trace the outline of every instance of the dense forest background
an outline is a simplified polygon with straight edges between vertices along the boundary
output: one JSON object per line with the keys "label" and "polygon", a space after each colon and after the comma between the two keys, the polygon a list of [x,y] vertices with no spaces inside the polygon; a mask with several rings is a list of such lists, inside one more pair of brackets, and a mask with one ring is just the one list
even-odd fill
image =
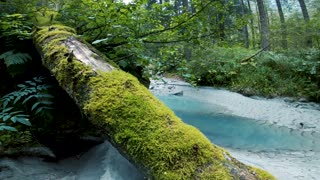
{"label": "dense forest background", "polygon": [[[137,0],[126,2],[114,0],[0,0],[0,40],[1,44],[0,55],[0,95],[2,108],[0,114],[0,130],[17,130],[11,125],[17,122],[26,125],[31,125],[29,119],[35,123],[41,118],[52,119],[54,105],[54,94],[55,90],[51,90],[54,83],[48,72],[41,67],[41,61],[31,39],[33,29],[43,25],[63,24],[74,28],[80,38],[92,45],[117,64],[122,69],[135,75],[143,83],[147,86],[150,77],[162,75],[171,76],[178,76],[195,85],[203,85],[223,87],[248,95],[261,95],[269,97],[288,96],[303,100],[320,102],[320,1],[316,0],[161,0]],[[13,137],[1,135],[0,140],[4,141],[6,137]]]}

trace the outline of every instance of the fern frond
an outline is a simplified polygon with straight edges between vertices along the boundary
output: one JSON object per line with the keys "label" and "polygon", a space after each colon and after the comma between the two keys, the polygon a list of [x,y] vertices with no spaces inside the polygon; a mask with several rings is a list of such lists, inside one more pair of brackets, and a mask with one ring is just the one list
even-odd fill
{"label": "fern frond", "polygon": [[0,59],[4,59],[4,63],[5,63],[7,67],[12,66],[10,65],[24,64],[28,61],[32,59],[30,55],[26,53],[14,52],[14,50],[10,50],[12,51],[8,51],[0,55]]}

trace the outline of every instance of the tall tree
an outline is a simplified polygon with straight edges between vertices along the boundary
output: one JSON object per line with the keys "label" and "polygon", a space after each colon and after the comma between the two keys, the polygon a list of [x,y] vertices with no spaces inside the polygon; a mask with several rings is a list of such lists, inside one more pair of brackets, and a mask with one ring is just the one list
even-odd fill
{"label": "tall tree", "polygon": [[[243,34],[244,46],[247,48],[249,48],[249,36],[247,24],[245,24],[242,29]],[[243,17],[246,13],[246,8],[244,4],[244,1],[242,0],[240,0],[241,14]]]}
{"label": "tall tree", "polygon": [[310,21],[310,19],[308,11],[304,0],[298,0],[300,5],[303,16],[306,23],[306,43],[307,47],[312,47],[312,39],[310,33],[311,35],[311,31],[308,24]]}
{"label": "tall tree", "polygon": [[270,33],[268,23],[268,19],[267,17],[265,8],[263,0],[257,0],[257,4],[259,13],[260,21],[260,26],[261,44],[261,48],[265,49],[266,50],[270,50]]}
{"label": "tall tree", "polygon": [[280,19],[281,27],[281,32],[282,38],[281,40],[282,48],[287,49],[287,32],[286,27],[285,20],[283,12],[282,7],[280,0],[276,0],[277,7]]}
{"label": "tall tree", "polygon": [[[254,23],[254,19],[252,16],[250,19],[250,25],[251,33],[252,45],[254,49],[256,47],[255,40],[255,34]],[[252,15],[253,14],[250,2],[250,0],[247,0],[248,7],[249,13]]]}

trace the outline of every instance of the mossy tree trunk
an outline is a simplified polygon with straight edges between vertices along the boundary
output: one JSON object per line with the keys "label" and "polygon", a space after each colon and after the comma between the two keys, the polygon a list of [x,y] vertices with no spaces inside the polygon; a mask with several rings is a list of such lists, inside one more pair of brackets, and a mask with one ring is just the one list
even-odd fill
{"label": "mossy tree trunk", "polygon": [[214,145],[197,129],[184,123],[168,108],[150,93],[148,89],[141,85],[135,77],[120,70],[92,47],[78,40],[73,29],[59,25],[53,25],[49,27],[37,28],[34,32],[33,40],[42,58],[43,65],[51,71],[58,81],[60,85],[74,100],[81,110],[88,118],[126,158],[144,172],[147,177],[153,179],[270,179],[274,179],[269,173],[246,166],[230,156],[224,149]]}

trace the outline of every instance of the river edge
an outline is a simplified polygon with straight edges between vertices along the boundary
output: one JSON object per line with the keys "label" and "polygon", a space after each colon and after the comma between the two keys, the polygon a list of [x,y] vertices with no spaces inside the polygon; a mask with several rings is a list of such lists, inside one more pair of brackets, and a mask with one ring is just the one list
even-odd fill
{"label": "river edge", "polygon": [[[315,103],[303,102],[296,102],[289,98],[279,98],[269,99],[261,97],[247,97],[237,93],[222,89],[207,87],[196,88],[185,82],[180,80],[169,78],[163,78],[155,80],[151,80],[150,91],[156,95],[173,95],[184,96],[212,103],[217,106],[221,107],[221,113],[225,113],[248,118],[270,124],[277,127],[286,127],[299,133],[304,136],[312,135],[318,137],[320,132],[320,105]],[[273,174],[277,178],[281,180],[317,180],[320,176],[320,152],[316,151],[278,151],[270,152],[264,151],[256,152],[237,149],[225,148],[236,158],[246,164],[262,168]]]}
{"label": "river edge", "polygon": [[[71,157],[58,163],[51,163],[43,162],[41,158],[27,157],[17,159],[5,158],[0,160],[0,179],[6,179],[17,180],[24,179],[28,180],[41,179],[62,179],[66,180],[79,179],[89,180],[102,179],[143,179],[138,171],[108,144],[104,143],[93,148],[78,159],[78,157]],[[304,118],[306,114],[311,113],[310,117],[319,118],[316,105],[309,106],[305,103],[288,102],[284,99],[273,100],[257,97],[251,98],[245,97],[239,94],[220,89],[216,89],[217,94],[214,96],[209,93],[213,88],[204,88],[203,92],[200,89],[188,92],[186,89],[193,87],[183,81],[176,81],[168,82],[160,80],[158,85],[151,86],[151,91],[159,93],[170,94],[178,93],[177,95],[189,96],[191,95],[203,100],[211,101],[215,98],[215,103],[221,106],[221,111],[225,113],[235,113],[242,107],[249,108],[249,111],[244,111],[247,113],[253,112],[255,116],[259,117],[259,112],[270,113],[270,111],[261,110],[264,106],[268,108],[281,107],[296,109],[300,112],[298,116]],[[320,178],[320,152],[310,151],[276,151],[272,152],[262,151],[256,152],[237,149],[226,148],[234,157],[246,164],[255,166],[266,170],[274,175],[281,180],[315,180]],[[306,133],[317,132],[318,127],[317,124],[307,123],[308,119],[303,119],[306,124],[304,128],[299,127],[300,120],[285,127],[290,127],[302,133]],[[281,119],[274,119],[274,126],[282,126],[278,124],[285,124]],[[277,113],[271,113],[270,116],[275,118]],[[257,102],[266,102],[261,105]],[[202,95],[195,96],[198,92]],[[287,120],[291,117],[289,113]],[[248,102],[252,102],[253,107]],[[260,119],[262,122],[267,120]],[[227,99],[229,102],[223,102]],[[254,111],[255,108],[260,111]],[[227,96],[223,95],[227,92]],[[230,103],[231,100],[235,102]],[[268,116],[261,116],[266,118]],[[279,112],[284,113],[284,111]]]}

